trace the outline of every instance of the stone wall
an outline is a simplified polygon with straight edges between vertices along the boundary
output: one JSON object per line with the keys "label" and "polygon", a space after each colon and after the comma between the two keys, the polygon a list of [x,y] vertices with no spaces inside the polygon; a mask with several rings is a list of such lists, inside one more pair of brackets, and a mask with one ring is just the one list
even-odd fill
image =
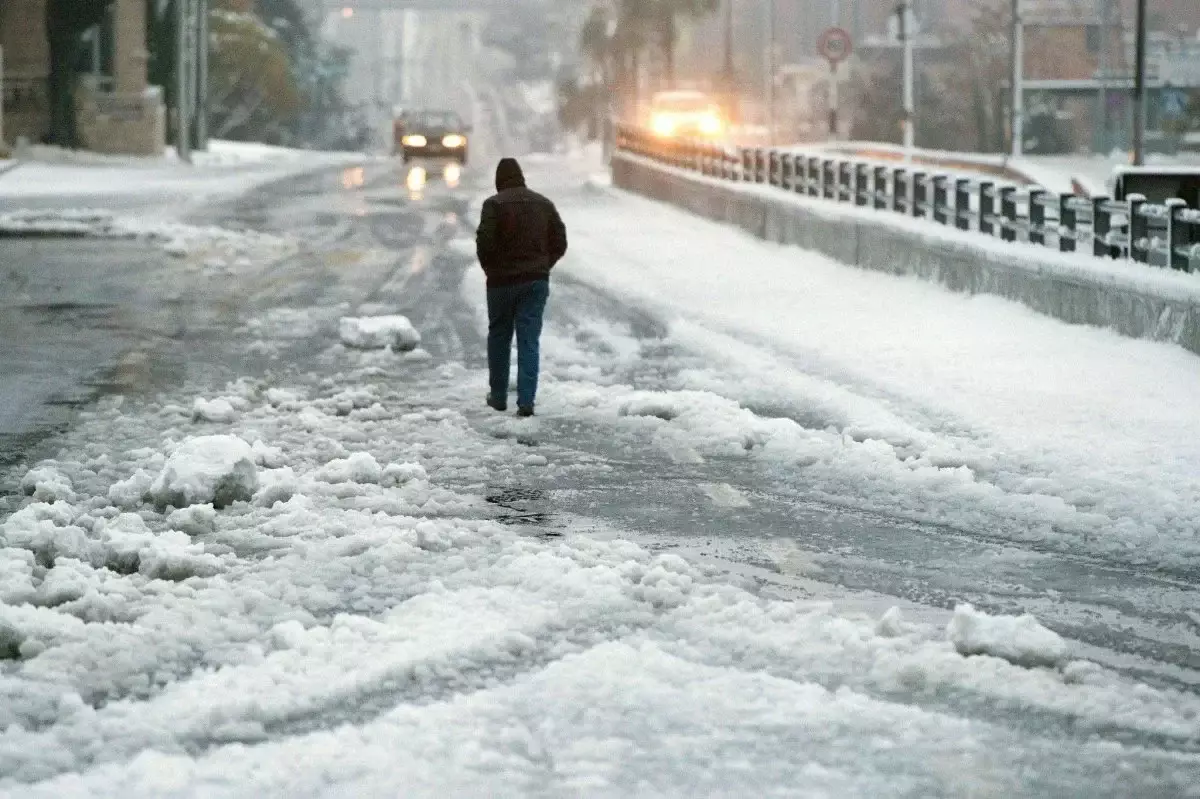
{"label": "stone wall", "polygon": [[76,92],[77,129],[81,148],[101,153],[156,156],[164,153],[166,132],[165,109],[161,91],[155,87],[148,88],[139,93],[109,92],[99,90],[93,81],[86,79],[81,82]]}

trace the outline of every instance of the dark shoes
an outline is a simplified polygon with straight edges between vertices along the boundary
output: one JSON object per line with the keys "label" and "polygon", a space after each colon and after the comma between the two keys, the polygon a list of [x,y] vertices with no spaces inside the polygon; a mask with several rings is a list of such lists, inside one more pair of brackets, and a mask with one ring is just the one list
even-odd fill
{"label": "dark shoes", "polygon": [[[502,402],[495,400],[493,396],[489,394],[486,397],[486,404],[494,410],[502,412],[507,410],[507,406],[506,402]],[[516,416],[524,418],[535,416],[533,406],[519,406]]]}

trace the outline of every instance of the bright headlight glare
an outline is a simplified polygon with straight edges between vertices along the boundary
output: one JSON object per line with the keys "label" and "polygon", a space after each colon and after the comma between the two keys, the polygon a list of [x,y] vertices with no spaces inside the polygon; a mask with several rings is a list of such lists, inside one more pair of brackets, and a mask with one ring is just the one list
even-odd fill
{"label": "bright headlight glare", "polygon": [[442,140],[442,146],[449,148],[457,148],[465,146],[466,142],[466,138],[464,136],[457,134],[452,134],[445,136]]}
{"label": "bright headlight glare", "polygon": [[714,135],[720,133],[722,128],[721,121],[715,114],[706,114],[700,121],[700,129],[702,133],[709,135]]}
{"label": "bright headlight glare", "polygon": [[664,136],[669,136],[673,134],[675,130],[675,123],[673,118],[665,114],[659,114],[654,117],[652,121],[652,128],[657,135]]}
{"label": "bright headlight glare", "polygon": [[425,136],[416,134],[403,137],[402,142],[405,146],[420,147],[426,146],[427,140]]}

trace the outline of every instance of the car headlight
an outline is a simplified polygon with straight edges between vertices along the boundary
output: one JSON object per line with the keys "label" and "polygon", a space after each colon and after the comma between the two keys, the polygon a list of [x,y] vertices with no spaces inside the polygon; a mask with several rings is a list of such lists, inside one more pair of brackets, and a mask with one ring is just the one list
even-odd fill
{"label": "car headlight", "polygon": [[707,114],[700,119],[699,128],[701,132],[706,135],[717,135],[721,133],[722,125],[720,118],[714,114]]}
{"label": "car headlight", "polygon": [[673,135],[676,127],[674,118],[666,114],[657,114],[652,121],[652,129],[655,134],[661,136],[668,137]]}
{"label": "car headlight", "polygon": [[427,145],[427,140],[425,136],[417,134],[412,135],[403,136],[402,144],[406,146],[417,147],[423,147]]}
{"label": "car headlight", "polygon": [[464,136],[457,134],[451,134],[445,136],[442,140],[442,145],[447,148],[459,148],[465,146],[467,141]]}

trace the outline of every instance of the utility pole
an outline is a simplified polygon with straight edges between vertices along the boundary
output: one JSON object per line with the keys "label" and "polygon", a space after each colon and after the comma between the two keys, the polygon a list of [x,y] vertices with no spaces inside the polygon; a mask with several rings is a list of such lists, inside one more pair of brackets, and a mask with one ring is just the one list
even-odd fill
{"label": "utility pole", "polygon": [[766,0],[766,33],[767,45],[765,49],[765,88],[767,141],[768,145],[773,145],[775,141],[775,85],[776,65],[775,42],[775,0]]}
{"label": "utility pole", "polygon": [[1012,30],[1011,53],[1012,68],[1011,79],[1011,153],[1013,157],[1020,157],[1023,152],[1024,101],[1023,92],[1023,68],[1024,56],[1023,23],[1021,16],[1021,0],[1012,0]]}
{"label": "utility pole", "polygon": [[190,163],[191,159],[191,115],[190,111],[191,99],[191,60],[192,54],[190,44],[190,0],[175,0],[177,34],[176,49],[176,145],[178,156],[182,161]]}
{"label": "utility pole", "polygon": [[209,93],[209,0],[195,0],[198,20],[197,57],[196,146],[200,150],[208,150]]}
{"label": "utility pole", "polygon": [[1146,21],[1146,0],[1137,0],[1136,16],[1135,75],[1133,95],[1133,111],[1134,115],[1132,143],[1133,147],[1132,162],[1134,166],[1144,165],[1145,111]]}
{"label": "utility pole", "polygon": [[915,33],[912,29],[911,7],[903,2],[897,7],[899,35],[903,43],[903,114],[905,159],[911,161],[915,142],[914,73],[914,43]]}

